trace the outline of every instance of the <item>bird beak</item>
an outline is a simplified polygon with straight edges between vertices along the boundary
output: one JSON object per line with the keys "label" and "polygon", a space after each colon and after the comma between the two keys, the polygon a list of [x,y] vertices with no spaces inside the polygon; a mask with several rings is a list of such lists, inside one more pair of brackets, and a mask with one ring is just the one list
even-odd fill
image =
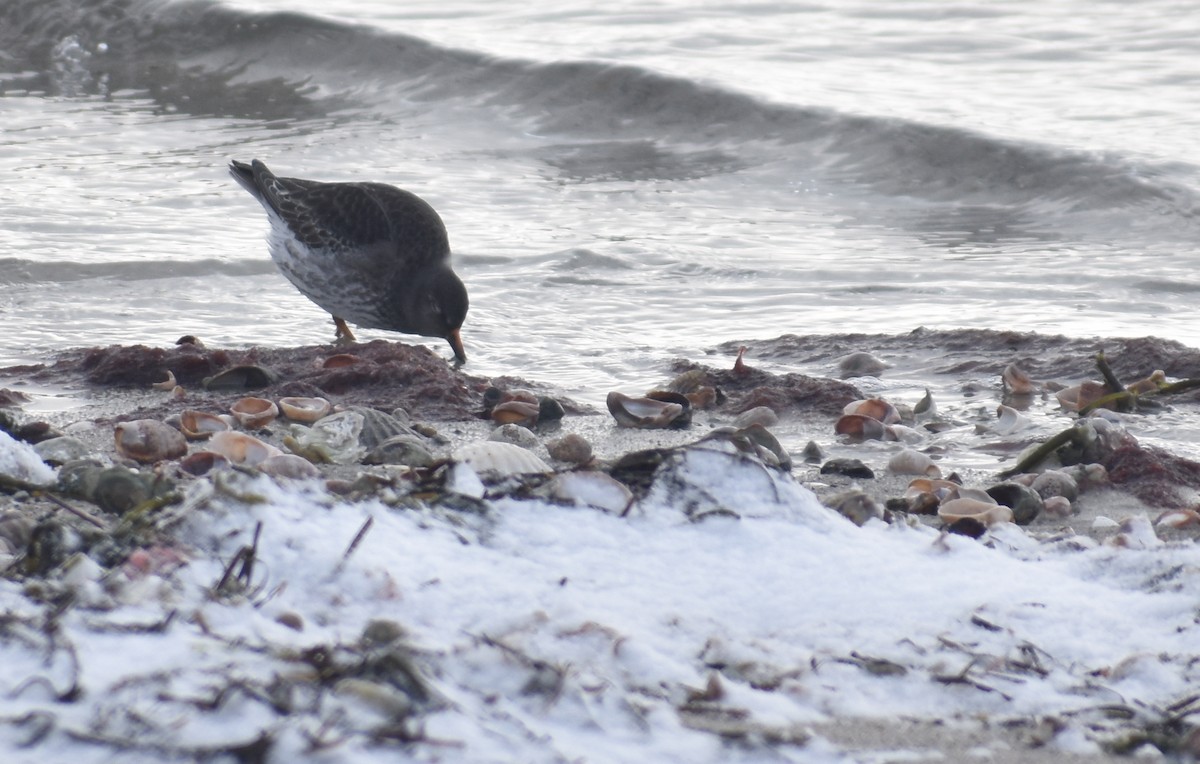
{"label": "bird beak", "polygon": [[459,329],[452,329],[447,338],[453,350],[458,363],[460,365],[466,362],[467,358],[465,352],[462,342]]}

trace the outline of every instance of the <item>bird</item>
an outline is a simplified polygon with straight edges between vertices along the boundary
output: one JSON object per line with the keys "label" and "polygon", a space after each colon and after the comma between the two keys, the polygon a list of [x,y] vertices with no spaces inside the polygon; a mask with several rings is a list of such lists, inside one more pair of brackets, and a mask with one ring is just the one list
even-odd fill
{"label": "bird", "polygon": [[263,205],[271,226],[267,250],[284,276],[304,295],[333,316],[336,343],[343,344],[357,341],[347,322],[363,327],[447,339],[459,366],[467,360],[460,334],[469,306],[466,288],[449,264],[450,248],[446,228],[434,208],[412,192],[377,182],[325,182],[277,176],[257,158],[248,163],[232,159],[228,169],[233,178]]}

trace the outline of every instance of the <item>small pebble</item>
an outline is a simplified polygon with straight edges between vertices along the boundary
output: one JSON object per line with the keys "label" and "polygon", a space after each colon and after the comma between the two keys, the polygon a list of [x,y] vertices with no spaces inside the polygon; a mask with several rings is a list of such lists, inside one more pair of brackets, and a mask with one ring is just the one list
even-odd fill
{"label": "small pebble", "polygon": [[820,468],[820,474],[838,474],[853,478],[864,479],[874,479],[875,473],[860,460],[851,458],[837,458],[828,460]]}
{"label": "small pebble", "polygon": [[525,427],[514,423],[498,426],[490,435],[488,440],[513,444],[531,450],[537,449],[539,443],[537,437],[532,431]]}
{"label": "small pebble", "polygon": [[552,459],[573,464],[584,464],[592,460],[593,452],[590,443],[580,435],[573,433],[569,433],[548,443],[547,448]]}

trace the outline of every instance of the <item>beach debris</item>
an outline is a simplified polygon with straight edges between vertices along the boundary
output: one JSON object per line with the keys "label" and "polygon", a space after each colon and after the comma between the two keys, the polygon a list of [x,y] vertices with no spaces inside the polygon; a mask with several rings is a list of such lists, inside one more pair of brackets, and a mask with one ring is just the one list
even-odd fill
{"label": "beach debris", "polygon": [[[358,409],[343,411],[324,417],[309,426],[290,424],[290,435],[284,437],[284,445],[291,451],[315,463],[329,463],[348,464],[358,462],[369,448],[373,448],[386,440],[392,427],[386,426],[383,412],[376,412],[381,417],[373,417],[372,437],[364,437],[366,417],[364,412],[374,409]],[[405,432],[405,428],[397,422],[398,429],[390,434]]]}
{"label": "beach debris", "polygon": [[117,452],[122,456],[146,464],[178,458],[187,453],[187,442],[181,432],[158,420],[141,419],[116,424],[114,431],[114,439]]}
{"label": "beach debris", "polygon": [[871,520],[883,520],[885,516],[884,508],[869,494],[859,489],[851,489],[826,498],[823,503],[858,526],[862,526]]}
{"label": "beach debris", "polygon": [[578,506],[592,507],[613,514],[622,514],[626,512],[635,497],[628,487],[606,473],[595,471],[570,471],[556,474],[548,483],[548,495],[554,500]]}
{"label": "beach debris", "polygon": [[591,462],[593,458],[593,450],[591,444],[581,435],[574,433],[569,433],[546,444],[548,452],[552,459],[570,464],[581,465]]}
{"label": "beach debris", "polygon": [[287,396],[279,399],[278,406],[281,413],[291,421],[310,424],[329,414],[332,409],[330,401],[322,397]]}
{"label": "beach debris", "polygon": [[212,434],[231,430],[232,426],[227,420],[221,416],[192,409],[185,409],[180,413],[178,423],[179,429],[188,440],[201,440],[209,438]]}
{"label": "beach debris", "polygon": [[671,400],[649,397],[633,397],[614,391],[609,393],[606,399],[606,406],[620,427],[647,429],[684,428],[690,425],[690,404],[685,397],[679,394],[666,394],[673,396]]}
{"label": "beach debris", "polygon": [[838,362],[838,368],[841,379],[845,379],[857,377],[879,376],[891,365],[864,351],[858,351],[842,357]]}

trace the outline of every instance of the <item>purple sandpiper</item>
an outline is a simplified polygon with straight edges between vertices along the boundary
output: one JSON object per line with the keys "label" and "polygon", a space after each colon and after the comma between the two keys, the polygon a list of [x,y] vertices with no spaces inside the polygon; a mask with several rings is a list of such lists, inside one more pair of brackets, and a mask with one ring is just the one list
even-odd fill
{"label": "purple sandpiper", "polygon": [[248,163],[233,160],[229,173],[264,206],[271,224],[268,246],[270,255],[284,275],[303,294],[333,316],[338,342],[356,341],[346,321],[365,327],[448,339],[459,364],[467,360],[459,332],[469,307],[465,287],[449,265],[449,245],[445,226],[435,210],[418,196],[389,185],[370,182],[323,182],[275,176],[259,159]]}

